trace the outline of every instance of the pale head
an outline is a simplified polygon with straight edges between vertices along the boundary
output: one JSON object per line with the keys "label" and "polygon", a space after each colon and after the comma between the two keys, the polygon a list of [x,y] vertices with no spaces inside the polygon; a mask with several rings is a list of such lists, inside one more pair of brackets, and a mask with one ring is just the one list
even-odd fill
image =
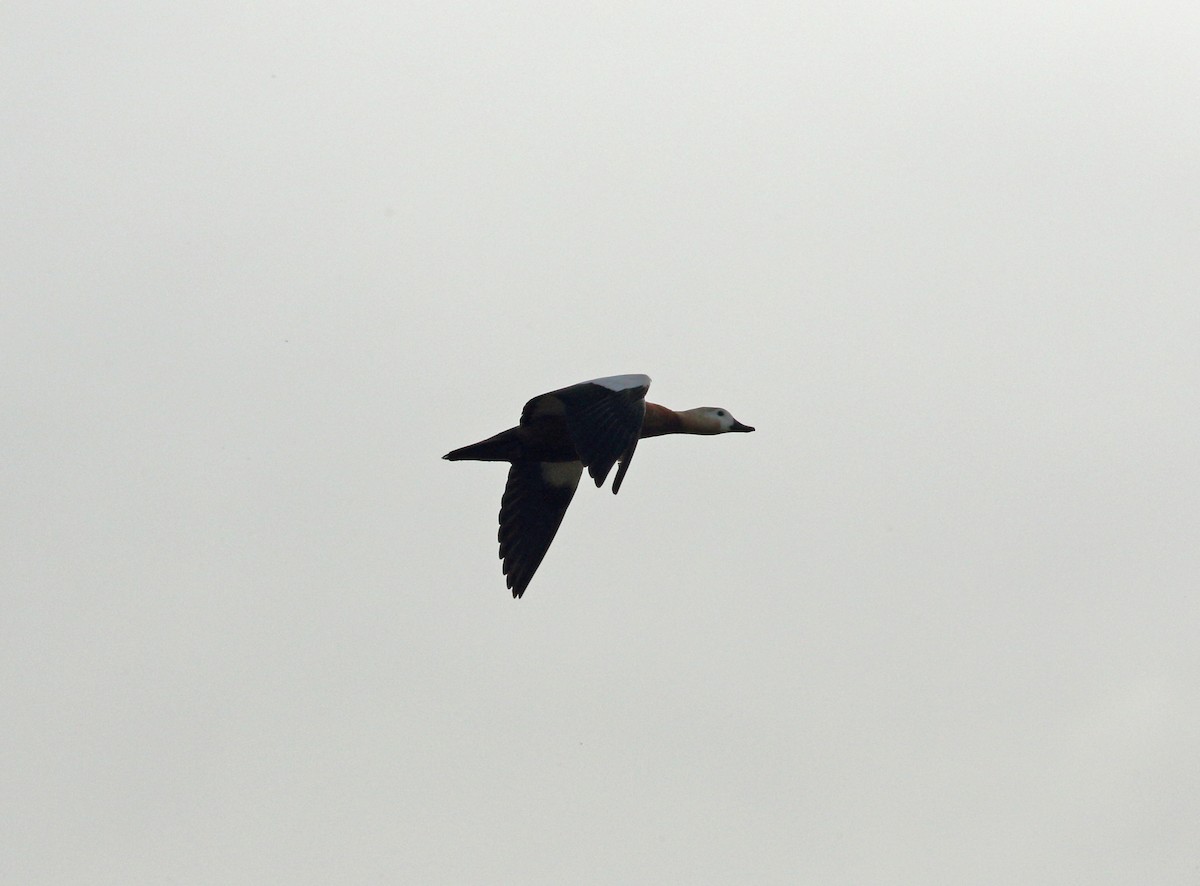
{"label": "pale head", "polygon": [[701,407],[683,411],[678,414],[683,418],[685,427],[688,433],[706,435],[713,435],[731,432],[753,432],[755,428],[743,424],[736,420],[727,409],[716,407]]}

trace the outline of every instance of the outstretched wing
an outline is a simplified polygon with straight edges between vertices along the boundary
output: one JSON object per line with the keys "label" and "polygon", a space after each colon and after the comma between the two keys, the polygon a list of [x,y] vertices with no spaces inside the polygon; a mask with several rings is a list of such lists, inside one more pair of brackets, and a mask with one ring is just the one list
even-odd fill
{"label": "outstretched wing", "polygon": [[521,597],[548,550],[575,492],[582,473],[582,463],[577,462],[515,462],[510,468],[499,517],[499,553],[503,562],[502,569],[514,597]]}
{"label": "outstretched wing", "polygon": [[554,417],[561,417],[581,462],[598,487],[603,485],[614,464],[622,462],[612,488],[617,493],[637,446],[645,413],[645,396],[651,381],[648,376],[637,374],[599,378],[541,395],[529,401],[522,412],[521,424],[528,424]]}

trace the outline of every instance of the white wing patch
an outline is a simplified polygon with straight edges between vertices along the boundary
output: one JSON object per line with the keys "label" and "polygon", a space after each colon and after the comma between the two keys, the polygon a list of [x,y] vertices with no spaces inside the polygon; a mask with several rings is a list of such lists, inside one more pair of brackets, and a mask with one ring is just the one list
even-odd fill
{"label": "white wing patch", "polygon": [[569,462],[541,462],[541,473],[543,481],[550,486],[575,488],[580,480],[582,469],[581,463],[577,461]]}
{"label": "white wing patch", "polygon": [[589,380],[581,384],[596,384],[616,392],[635,389],[641,387],[648,387],[652,380],[645,374],[626,374]]}

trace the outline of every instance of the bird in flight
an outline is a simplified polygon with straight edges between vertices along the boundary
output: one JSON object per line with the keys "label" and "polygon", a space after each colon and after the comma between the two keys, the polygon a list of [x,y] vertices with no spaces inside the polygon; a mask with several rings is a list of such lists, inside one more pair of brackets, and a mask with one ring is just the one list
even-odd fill
{"label": "bird in flight", "polygon": [[611,490],[617,494],[640,439],[669,434],[713,435],[731,432],[751,432],[756,429],[738,422],[725,408],[703,407],[678,412],[644,400],[651,381],[647,375],[630,374],[593,379],[534,397],[526,403],[518,425],[485,440],[451,451],[442,458],[449,460],[505,461],[511,463],[499,515],[499,553],[506,582],[516,599],[523,595],[555,536],[585,468],[600,488],[615,464],[619,464]]}

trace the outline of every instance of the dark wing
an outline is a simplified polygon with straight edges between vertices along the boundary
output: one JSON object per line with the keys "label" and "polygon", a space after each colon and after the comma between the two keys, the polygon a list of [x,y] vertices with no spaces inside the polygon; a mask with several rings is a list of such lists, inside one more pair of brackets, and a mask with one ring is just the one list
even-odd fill
{"label": "dark wing", "polygon": [[645,375],[628,375],[593,380],[539,396],[526,403],[521,420],[523,425],[550,416],[562,416],[581,463],[586,466],[597,487],[602,486],[613,466],[620,459],[621,465],[613,485],[614,493],[618,491],[639,440],[645,412],[645,397],[651,380]]}
{"label": "dark wing", "polygon": [[548,550],[575,492],[582,473],[582,465],[578,462],[516,462],[511,466],[499,516],[499,553],[503,562],[502,569],[514,597],[521,597]]}

